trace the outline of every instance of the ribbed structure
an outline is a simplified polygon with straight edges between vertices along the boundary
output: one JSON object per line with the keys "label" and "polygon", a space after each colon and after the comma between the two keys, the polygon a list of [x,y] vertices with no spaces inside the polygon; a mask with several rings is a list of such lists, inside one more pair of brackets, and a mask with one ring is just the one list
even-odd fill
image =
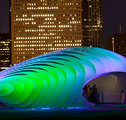
{"label": "ribbed structure", "polygon": [[88,106],[91,104],[85,100],[82,95],[82,87],[93,78],[102,74],[110,72],[118,72],[116,71],[125,72],[126,70],[126,58],[120,55],[104,49],[89,47],[80,47],[76,48],[69,48],[62,50],[48,53],[28,60],[11,67],[8,69],[0,73],[0,101],[13,107],[22,108],[36,108],[49,107],[53,108],[70,107],[79,107]]}

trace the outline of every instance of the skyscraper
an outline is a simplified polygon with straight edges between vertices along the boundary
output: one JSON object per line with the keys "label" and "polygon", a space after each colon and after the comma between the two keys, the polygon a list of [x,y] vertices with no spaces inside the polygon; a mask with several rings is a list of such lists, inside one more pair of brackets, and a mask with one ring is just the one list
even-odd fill
{"label": "skyscraper", "polygon": [[7,69],[9,67],[10,67],[11,60],[10,62],[11,59],[10,50],[10,34],[8,33],[0,33],[0,71]]}
{"label": "skyscraper", "polygon": [[82,38],[82,23],[81,4],[81,0],[11,0],[11,37],[12,41],[11,45],[12,49],[12,64],[16,64],[27,59],[52,51],[69,47],[78,46],[82,46],[81,42]]}
{"label": "skyscraper", "polygon": [[101,47],[102,47],[102,35],[101,37],[102,33],[102,0],[82,0],[82,45],[85,46]]}

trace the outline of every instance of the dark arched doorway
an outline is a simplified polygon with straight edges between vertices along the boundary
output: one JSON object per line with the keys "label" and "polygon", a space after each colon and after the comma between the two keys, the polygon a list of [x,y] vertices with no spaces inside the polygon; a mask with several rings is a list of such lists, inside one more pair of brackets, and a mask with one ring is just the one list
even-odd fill
{"label": "dark arched doorway", "polygon": [[124,90],[125,94],[126,92],[126,73],[118,72],[114,73],[108,73],[107,75],[101,76],[95,79],[94,79],[87,83],[91,87],[95,84],[96,84],[98,93],[99,93],[99,102],[102,103],[120,103],[120,94],[121,90]]}

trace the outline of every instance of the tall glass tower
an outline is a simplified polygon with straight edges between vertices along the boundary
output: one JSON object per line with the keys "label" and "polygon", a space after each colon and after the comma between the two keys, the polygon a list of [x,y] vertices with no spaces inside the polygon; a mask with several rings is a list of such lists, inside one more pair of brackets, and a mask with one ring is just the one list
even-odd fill
{"label": "tall glass tower", "polygon": [[8,33],[0,33],[0,71],[4,70],[10,67],[11,65],[10,64],[11,62],[10,57],[11,59],[10,48],[10,40],[11,42],[10,38],[10,34]]}
{"label": "tall glass tower", "polygon": [[16,64],[20,62],[41,54],[43,54],[51,51],[77,46],[82,46],[82,13],[81,9],[82,5],[82,1],[80,0],[11,0],[11,35],[12,43],[11,41],[12,64]]}
{"label": "tall glass tower", "polygon": [[98,47],[102,47],[102,0],[82,0],[82,46],[87,46]]}

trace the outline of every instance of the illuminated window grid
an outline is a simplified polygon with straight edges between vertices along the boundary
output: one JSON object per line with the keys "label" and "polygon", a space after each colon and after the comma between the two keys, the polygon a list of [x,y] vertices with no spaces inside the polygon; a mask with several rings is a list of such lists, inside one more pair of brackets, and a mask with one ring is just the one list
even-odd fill
{"label": "illuminated window grid", "polygon": [[[40,0],[24,1],[21,2],[19,1],[12,0],[11,4],[11,8],[12,22],[11,21],[12,29],[12,64],[17,64],[17,63],[25,60],[38,55],[39,54],[43,54],[48,52],[75,46],[81,46],[81,36],[82,32],[81,25],[81,0],[72,1],[70,0],[65,0],[55,1],[49,0],[51,1],[45,0]],[[68,44],[67,42],[63,41],[68,41]],[[59,42],[54,42],[57,41]]]}
{"label": "illuminated window grid", "polygon": [[83,0],[83,13],[84,13],[82,17],[83,17],[83,36],[82,34],[83,38],[82,36],[83,42],[83,46],[87,46],[102,47],[102,4],[101,6],[102,0]]}
{"label": "illuminated window grid", "polygon": [[10,35],[7,33],[1,33],[0,36],[0,71],[7,69],[9,66],[10,68]]}

